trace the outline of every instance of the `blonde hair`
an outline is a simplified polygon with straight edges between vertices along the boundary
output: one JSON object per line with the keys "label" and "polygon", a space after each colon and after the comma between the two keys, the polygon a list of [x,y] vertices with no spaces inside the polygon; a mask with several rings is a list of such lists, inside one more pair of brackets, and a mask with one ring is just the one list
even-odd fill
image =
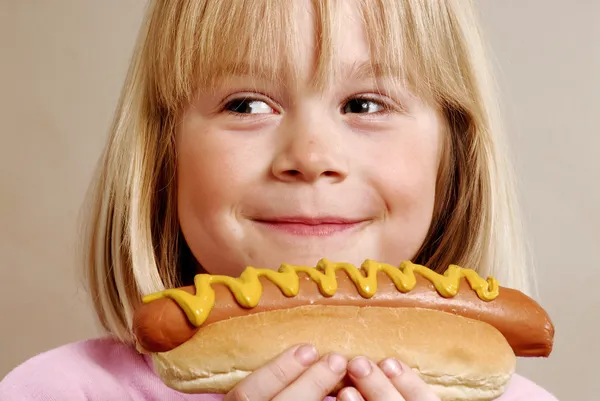
{"label": "blonde hair", "polygon": [[[174,146],[174,129],[181,109],[190,99],[198,85],[211,85],[222,75],[249,68],[256,74],[271,74],[273,79],[281,79],[282,71],[293,71],[298,32],[294,19],[294,0],[232,0],[225,5],[219,0],[155,0],[150,3],[118,105],[109,140],[102,156],[86,208],[85,271],[96,312],[103,327],[122,341],[131,342],[130,326],[133,312],[142,295],[188,282],[198,268],[180,233],[176,210],[176,156]],[[374,63],[410,85],[411,89],[440,108],[445,116],[449,133],[439,174],[433,223],[426,240],[413,260],[442,271],[450,264],[458,264],[495,277],[503,284],[530,293],[531,278],[520,225],[515,187],[499,117],[495,90],[474,7],[466,0],[400,0],[387,2],[359,0]],[[327,85],[336,51],[331,38],[336,25],[334,0],[313,0],[315,8],[316,49],[319,61],[314,74],[316,85]]]}

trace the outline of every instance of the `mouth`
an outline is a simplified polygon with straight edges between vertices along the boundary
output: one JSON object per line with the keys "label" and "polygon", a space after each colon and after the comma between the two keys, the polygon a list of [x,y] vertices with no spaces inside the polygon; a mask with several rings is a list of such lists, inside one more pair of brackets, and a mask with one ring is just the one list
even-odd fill
{"label": "mouth", "polygon": [[367,224],[369,219],[351,219],[339,217],[324,217],[320,218],[304,217],[278,217],[276,218],[267,218],[251,219],[256,223],[265,228],[281,233],[295,236],[314,237],[327,237],[357,229]]}

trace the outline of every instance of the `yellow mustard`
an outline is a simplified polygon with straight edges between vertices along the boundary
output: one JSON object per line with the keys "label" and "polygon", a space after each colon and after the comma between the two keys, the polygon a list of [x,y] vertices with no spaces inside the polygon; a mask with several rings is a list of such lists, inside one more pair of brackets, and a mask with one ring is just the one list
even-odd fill
{"label": "yellow mustard", "polygon": [[499,295],[499,284],[492,276],[485,280],[473,270],[451,265],[442,275],[424,266],[405,261],[398,267],[370,260],[366,260],[362,265],[362,270],[349,263],[335,263],[322,258],[315,267],[296,266],[283,263],[278,271],[267,269],[260,269],[248,266],[238,278],[220,275],[199,274],[194,277],[195,295],[179,289],[169,289],[145,296],[142,302],[147,303],[166,297],[173,299],[183,310],[192,324],[196,326],[202,325],[209,315],[215,303],[215,293],[210,284],[223,284],[228,287],[240,305],[247,308],[252,308],[258,305],[262,294],[262,287],[259,277],[264,277],[271,281],[288,297],[296,296],[299,292],[300,280],[298,273],[303,272],[316,282],[324,296],[332,296],[336,293],[338,285],[336,275],[337,270],[344,270],[354,283],[361,296],[371,298],[377,291],[377,273],[382,272],[388,275],[400,292],[405,293],[411,291],[417,283],[415,273],[429,280],[443,297],[453,297],[458,293],[461,278],[465,278],[480,299],[484,301],[491,301]]}

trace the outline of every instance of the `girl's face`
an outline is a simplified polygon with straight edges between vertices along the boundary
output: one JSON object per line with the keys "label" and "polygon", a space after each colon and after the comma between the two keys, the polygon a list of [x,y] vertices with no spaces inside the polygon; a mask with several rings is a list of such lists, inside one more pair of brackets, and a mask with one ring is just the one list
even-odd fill
{"label": "girl's face", "polygon": [[306,33],[298,62],[302,74],[299,85],[287,85],[251,76],[229,76],[209,91],[201,91],[185,111],[177,132],[178,180],[178,210],[181,227],[188,245],[208,273],[238,275],[247,265],[275,269],[283,262],[313,266],[321,258],[360,265],[366,258],[396,264],[413,257],[425,239],[433,214],[436,178],[441,149],[441,120],[435,109],[413,96],[405,89],[392,85],[391,80],[368,69],[369,49],[357,9],[349,2],[345,2],[334,46],[339,55],[335,58],[336,78],[324,91],[315,91],[309,82],[315,63],[312,11],[308,7],[298,11],[297,17]]}

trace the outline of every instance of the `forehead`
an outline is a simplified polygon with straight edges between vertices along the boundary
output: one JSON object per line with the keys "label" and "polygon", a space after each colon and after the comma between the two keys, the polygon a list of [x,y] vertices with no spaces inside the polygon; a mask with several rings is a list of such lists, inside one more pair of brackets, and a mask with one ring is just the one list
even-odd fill
{"label": "forehead", "polygon": [[418,93],[431,88],[431,83],[444,83],[434,75],[438,70],[445,73],[449,71],[443,59],[444,52],[452,49],[451,43],[444,45],[452,35],[439,29],[440,24],[431,24],[427,21],[441,17],[444,0],[422,0],[418,2],[407,0],[304,0],[282,1],[229,0],[224,8],[222,0],[205,0],[202,8],[195,2],[161,0],[161,9],[155,11],[156,26],[153,30],[152,47],[148,54],[150,71],[160,103],[170,110],[188,101],[196,89],[216,84],[227,75],[245,75],[294,84],[308,82],[318,89],[324,89],[336,77],[341,79],[368,74],[385,75]]}
{"label": "forehead", "polygon": [[357,2],[352,0],[335,3],[335,7],[328,9],[329,15],[320,15],[316,10],[320,3],[308,0],[299,1],[299,6],[293,10],[294,18],[297,22],[298,36],[296,63],[302,66],[302,71],[308,73],[318,69],[319,57],[326,57],[324,50],[329,53],[331,67],[338,72],[348,73],[359,65],[363,65],[371,59],[365,27]]}
{"label": "forehead", "polygon": [[[322,1],[301,0],[297,2],[288,2],[289,6],[278,12],[273,12],[271,23],[264,26],[249,30],[233,29],[235,38],[246,38],[240,42],[248,43],[246,48],[238,48],[232,43],[223,44],[225,48],[232,50],[229,54],[219,53],[212,61],[212,68],[206,68],[208,81],[213,84],[226,75],[241,75],[270,80],[285,81],[286,84],[311,85],[322,90],[335,79],[344,79],[364,77],[382,69],[376,68],[372,62],[364,23],[357,2],[353,0],[327,3]],[[200,62],[206,65],[206,59]]]}

